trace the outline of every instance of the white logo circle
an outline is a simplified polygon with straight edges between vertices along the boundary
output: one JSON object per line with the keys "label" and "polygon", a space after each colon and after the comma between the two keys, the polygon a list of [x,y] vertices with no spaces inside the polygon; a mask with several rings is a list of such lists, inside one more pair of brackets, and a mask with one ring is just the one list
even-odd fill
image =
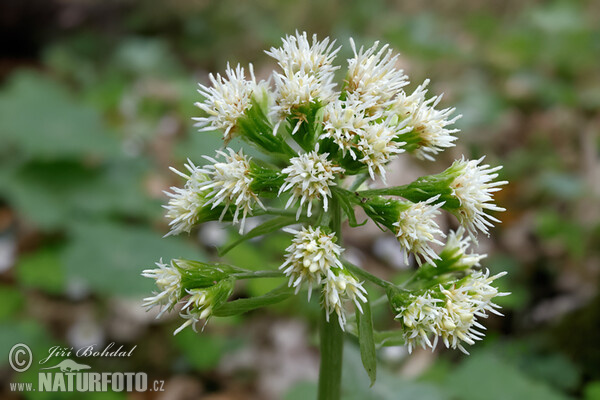
{"label": "white logo circle", "polygon": [[31,366],[32,362],[32,354],[31,349],[27,345],[22,343],[14,344],[9,353],[9,361],[10,365],[15,371],[20,372],[24,372]]}

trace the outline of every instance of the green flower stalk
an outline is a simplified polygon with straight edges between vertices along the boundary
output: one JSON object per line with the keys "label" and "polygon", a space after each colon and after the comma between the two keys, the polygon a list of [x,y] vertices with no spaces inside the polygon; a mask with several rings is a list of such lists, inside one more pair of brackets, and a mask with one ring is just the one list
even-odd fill
{"label": "green flower stalk", "polygon": [[[428,161],[455,144],[457,129],[451,127],[461,115],[454,116],[454,108],[438,108],[443,96],[427,96],[428,79],[410,93],[404,91],[410,80],[396,65],[399,57],[386,45],[357,48],[353,40],[349,41],[354,54],[349,60],[343,82],[335,82],[335,57],[340,48],[332,41],[298,32],[283,39],[282,46],[266,51],[279,64],[269,80],[257,82],[252,68],[228,67],[224,75],[209,76],[211,86],[200,85],[199,93],[205,98],[196,104],[204,115],[195,119],[201,131],[218,130],[223,133],[224,147],[213,156],[204,155],[205,164],[198,166],[188,159],[185,173],[172,169],[186,181],[183,187],[170,188],[166,217],[170,219],[168,236],[188,232],[203,222],[218,220],[238,226],[242,238],[220,250],[223,255],[242,241],[281,230],[292,235],[279,270],[249,271],[225,264],[177,260],[143,271],[143,275],[156,281],[157,291],[144,301],[146,308],[159,307],[159,316],[177,308],[184,321],[175,333],[212,317],[234,315],[284,300],[305,290],[309,301],[314,291],[320,295],[322,311],[320,325],[321,344],[320,399],[339,400],[343,333],[357,334],[364,366],[373,382],[376,374],[375,337],[366,285],[383,287],[398,324],[398,335],[410,351],[417,346],[435,348],[438,343],[462,351],[483,337],[481,319],[499,313],[493,299],[503,295],[492,284],[505,273],[492,275],[479,264],[485,256],[468,251],[479,231],[487,234],[497,219],[493,213],[505,210],[495,204],[493,194],[508,182],[497,180],[499,167],[482,166],[483,159],[469,160],[462,157],[441,173],[422,177],[407,185],[369,189],[370,182],[380,179],[385,185],[387,165],[397,158],[411,155]],[[414,277],[398,286],[345,261],[341,225],[346,219],[351,227],[358,226],[354,209],[362,208],[370,220],[395,236],[408,264],[412,254],[416,262]],[[236,280],[276,278],[288,278],[283,286],[262,296],[229,300]],[[225,146],[236,136],[258,149],[265,156],[253,158]],[[445,234],[436,221],[443,210],[455,215],[460,228]],[[245,228],[247,219],[260,215],[264,222],[248,232]]]}

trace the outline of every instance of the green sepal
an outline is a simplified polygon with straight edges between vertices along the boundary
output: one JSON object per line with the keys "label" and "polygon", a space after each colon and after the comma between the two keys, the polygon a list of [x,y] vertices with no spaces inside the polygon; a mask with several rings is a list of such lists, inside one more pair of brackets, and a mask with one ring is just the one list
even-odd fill
{"label": "green sepal", "polygon": [[267,197],[272,197],[277,195],[281,186],[283,185],[285,177],[280,171],[259,165],[257,163],[251,162],[250,167],[250,174],[252,177],[252,182],[250,185],[250,189],[255,193]]}
{"label": "green sepal", "polygon": [[185,295],[187,289],[199,289],[211,287],[223,280],[228,278],[231,274],[244,271],[237,267],[226,264],[218,263],[210,263],[181,259],[172,260],[174,266],[178,269],[181,275],[182,295]]}
{"label": "green sepal", "polygon": [[275,289],[261,296],[235,300],[221,305],[213,310],[212,315],[222,317],[233,316],[248,312],[255,309],[278,303],[287,299],[292,296],[294,292],[293,289],[285,285]]}
{"label": "green sepal", "polygon": [[259,102],[253,96],[251,108],[247,109],[245,115],[237,119],[237,127],[242,138],[249,143],[257,147],[268,155],[275,154],[283,155],[289,157],[296,156],[296,152],[286,143],[285,139],[278,135],[273,135],[273,127],[268,118],[261,107]]}
{"label": "green sepal", "polygon": [[315,146],[318,138],[321,134],[323,127],[322,122],[323,114],[321,101],[316,101],[298,106],[294,111],[292,116],[288,117],[287,121],[293,131],[299,121],[302,121],[297,131],[291,136],[302,149],[307,152],[315,150]]}

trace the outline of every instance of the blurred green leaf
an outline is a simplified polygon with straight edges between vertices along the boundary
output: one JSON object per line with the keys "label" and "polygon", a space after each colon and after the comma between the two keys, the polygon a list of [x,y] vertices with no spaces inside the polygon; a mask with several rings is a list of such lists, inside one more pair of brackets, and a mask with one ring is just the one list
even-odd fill
{"label": "blurred green leaf", "polygon": [[191,329],[186,329],[171,338],[173,342],[187,362],[193,367],[199,371],[204,371],[209,370],[217,366],[221,358],[226,351],[236,348],[241,343],[226,338],[205,332],[200,333],[196,333]]}
{"label": "blurred green leaf", "polygon": [[38,73],[30,71],[19,71],[10,77],[8,84],[0,93],[0,138],[3,143],[2,152],[10,152],[11,157],[15,156],[14,152],[27,157],[35,157],[39,159],[55,159],[63,157],[80,157],[88,155],[106,157],[119,151],[113,134],[105,125],[98,111],[79,102],[61,85]]}
{"label": "blurred green leaf", "polygon": [[32,253],[24,254],[19,260],[16,270],[18,280],[24,286],[39,289],[51,294],[61,294],[65,287],[65,278],[59,250],[55,248],[43,248]]}
{"label": "blurred green leaf", "polygon": [[198,260],[204,260],[204,255],[187,243],[177,238],[162,238],[153,231],[129,226],[105,223],[81,223],[75,227],[73,239],[65,250],[64,257],[65,270],[70,279],[77,279],[99,293],[134,297],[151,293],[154,283],[149,279],[142,278],[140,275],[143,269],[152,268],[159,259],[169,260],[173,258],[186,258]]}
{"label": "blurred green leaf", "polygon": [[354,346],[346,345],[344,349],[342,384],[342,398],[345,400],[412,400],[416,399],[423,400],[445,400],[450,398],[443,391],[430,384],[410,381],[384,370],[381,367],[378,372],[378,379],[374,386],[370,388],[370,380],[363,368],[361,364],[359,351]]}
{"label": "blurred green leaf", "polygon": [[19,290],[15,288],[3,285],[0,285],[0,304],[2,304],[2,307],[0,307],[0,321],[7,321],[12,317],[17,315],[22,308],[25,302],[25,295]]}
{"label": "blurred green leaf", "polygon": [[600,381],[594,381],[589,383],[585,386],[584,393],[584,399],[587,400],[600,400]]}
{"label": "blurred green leaf", "polygon": [[533,379],[524,374],[512,365],[499,358],[491,352],[481,350],[464,359],[447,377],[444,385],[451,394],[462,400],[479,400],[483,397],[490,400],[521,399],[557,400],[566,399],[564,395],[541,382]]}

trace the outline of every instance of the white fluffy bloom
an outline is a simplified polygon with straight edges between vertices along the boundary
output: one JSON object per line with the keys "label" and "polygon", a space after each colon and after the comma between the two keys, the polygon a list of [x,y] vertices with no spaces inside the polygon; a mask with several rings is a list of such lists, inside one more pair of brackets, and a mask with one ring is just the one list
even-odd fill
{"label": "white fluffy bloom", "polygon": [[409,126],[418,139],[417,147],[414,154],[421,159],[434,160],[432,156],[437,154],[449,147],[453,147],[457,137],[451,134],[458,132],[458,129],[447,129],[446,127],[452,124],[462,116],[460,115],[450,118],[456,109],[448,108],[441,110],[435,108],[442,99],[442,95],[433,97],[427,100],[425,96],[427,92],[426,88],[429,83],[428,78],[424,83],[417,87],[411,95],[408,95],[403,91],[398,95],[394,102],[392,109],[400,118],[404,118],[405,123]]}
{"label": "white fluffy bloom", "polygon": [[323,132],[319,138],[320,139],[330,138],[339,147],[344,157],[348,153],[356,160],[356,146],[358,135],[372,123],[383,116],[381,112],[377,112],[369,115],[368,110],[376,105],[374,101],[368,102],[361,101],[354,95],[349,95],[347,99],[343,100],[336,100],[329,103],[323,108]]}
{"label": "white fluffy bloom", "polygon": [[[334,91],[335,83],[333,83],[334,71],[339,68],[332,63],[339,48],[333,50],[334,42],[330,44],[328,38],[320,42],[314,34],[311,45],[304,31],[293,36],[287,36],[283,41],[283,46],[279,48],[272,48],[267,54],[275,58],[282,69],[282,73],[277,72],[273,74],[276,89],[275,98],[275,104],[270,113],[277,122],[274,129],[275,134],[280,124],[288,116],[294,117],[298,107],[305,106],[318,101],[326,103],[335,99],[339,95]],[[303,120],[301,115],[292,133],[296,132]]]}
{"label": "white fluffy bloom", "polygon": [[199,84],[198,92],[205,97],[205,101],[194,104],[209,115],[205,117],[192,118],[197,122],[196,126],[201,127],[200,131],[217,130],[223,130],[224,138],[226,143],[232,138],[236,131],[237,120],[244,115],[245,111],[252,106],[252,96],[256,93],[263,92],[266,88],[266,84],[262,81],[257,83],[255,78],[252,64],[249,65],[250,80],[246,80],[244,69],[238,64],[236,68],[232,69],[228,63],[225,76],[209,74],[209,78],[212,84],[212,88]]}
{"label": "white fluffy bloom", "polygon": [[452,252],[452,257],[456,259],[456,264],[465,268],[469,268],[477,266],[480,266],[479,261],[485,258],[487,255],[483,255],[475,253],[467,253],[473,239],[471,236],[465,236],[465,228],[461,226],[455,231],[450,231],[446,240],[445,251],[447,250]]}
{"label": "white fluffy bloom", "polygon": [[264,205],[261,202],[256,193],[252,191],[251,186],[253,179],[250,174],[250,158],[244,155],[241,149],[237,154],[232,148],[227,148],[227,154],[223,151],[217,151],[217,155],[224,158],[224,162],[220,162],[208,156],[203,157],[212,163],[204,166],[200,171],[211,178],[202,188],[209,191],[207,204],[212,204],[212,209],[223,203],[225,207],[221,215],[222,218],[230,206],[235,206],[235,210],[233,220],[234,225],[240,221],[240,211],[241,217],[240,232],[243,232],[246,216],[251,213],[253,204],[257,204],[264,209]]}
{"label": "white fluffy bloom", "polygon": [[327,159],[328,153],[318,154],[318,148],[311,152],[302,154],[296,157],[290,159],[290,165],[282,170],[282,173],[287,175],[284,183],[279,190],[279,194],[291,190],[292,195],[285,206],[286,209],[300,199],[300,203],[296,217],[299,218],[304,204],[308,202],[307,214],[310,218],[312,214],[312,201],[317,198],[323,198],[323,203],[324,211],[328,211],[328,197],[332,197],[330,187],[335,185],[335,174],[344,172],[343,168],[333,165],[333,163]]}
{"label": "white fluffy bloom", "polygon": [[[453,284],[449,288],[445,288],[441,285],[436,289],[432,289],[419,296],[411,296],[409,304],[398,309],[399,313],[396,317],[404,324],[404,336],[410,352],[417,345],[427,346],[434,349],[440,337],[446,347],[460,350],[468,354],[462,343],[471,345],[483,338],[484,334],[478,330],[486,329],[477,319],[487,317],[489,313],[501,315],[496,309],[501,308],[492,302],[493,298],[506,295],[509,293],[500,293],[497,288],[489,285],[496,279],[505,275],[505,272],[490,277],[488,270],[484,272],[478,271],[472,272],[470,276]],[[429,338],[430,334],[434,336],[433,343]]]}
{"label": "white fluffy bloom", "polygon": [[333,73],[338,67],[331,65],[334,59],[341,46],[334,50],[335,40],[330,43],[328,37],[319,42],[315,33],[312,37],[312,45],[309,41],[306,32],[299,33],[297,31],[295,35],[288,35],[282,40],[283,44],[280,48],[273,47],[265,53],[277,60],[279,65],[285,73],[294,74],[301,71],[307,74],[313,74],[318,76],[329,75]]}
{"label": "white fluffy bloom", "polygon": [[308,228],[303,227],[300,231],[289,229],[285,231],[295,235],[290,246],[286,249],[285,262],[279,267],[289,279],[289,287],[296,287],[296,294],[300,289],[301,285],[306,282],[309,286],[309,290],[308,295],[310,300],[311,293],[314,286],[319,285],[328,272],[332,267],[343,268],[339,258],[343,250],[340,246],[335,243],[335,235],[323,233],[319,227],[315,228],[309,226]]}
{"label": "white fluffy bloom", "polygon": [[166,236],[178,234],[182,232],[190,232],[193,227],[197,222],[200,216],[200,212],[206,201],[206,191],[203,187],[208,180],[207,176],[199,171],[201,169],[196,166],[188,158],[188,163],[184,165],[189,172],[189,175],[179,171],[172,167],[169,169],[187,180],[183,188],[171,187],[172,192],[163,192],[170,197],[168,204],[162,206],[167,210],[166,217],[172,219],[169,225],[171,229]]}
{"label": "white fluffy bloom", "polygon": [[433,349],[436,346],[428,339],[432,335],[438,336],[438,332],[437,327],[440,316],[440,308],[438,304],[443,300],[432,297],[431,293],[425,292],[424,294],[417,296],[412,295],[409,303],[405,306],[401,307],[397,310],[400,313],[395,317],[402,322],[404,327],[404,331],[403,335],[410,353],[416,345],[420,343],[424,346],[426,345]]}
{"label": "white fluffy bloom", "polygon": [[439,208],[444,204],[443,202],[433,205],[430,204],[440,199],[438,195],[424,202],[420,202],[412,204],[406,209],[400,212],[399,220],[393,224],[397,228],[395,232],[397,238],[402,248],[404,255],[405,263],[408,263],[408,253],[413,252],[417,261],[421,266],[423,260],[434,265],[433,259],[440,259],[430,245],[435,244],[443,245],[443,243],[434,237],[436,235],[445,236],[435,221],[435,217],[440,213]]}
{"label": "white fluffy bloom", "polygon": [[396,140],[398,135],[410,130],[406,128],[402,129],[404,124],[393,126],[386,122],[379,123],[368,125],[362,130],[358,134],[359,139],[357,144],[357,148],[363,157],[358,160],[367,166],[371,179],[375,179],[376,175],[380,176],[385,184],[385,165],[396,155],[405,151],[401,147],[406,143]]}
{"label": "white fluffy bloom", "polygon": [[190,295],[186,302],[183,306],[182,309],[181,317],[186,320],[181,326],[174,331],[174,335],[178,334],[182,330],[191,325],[195,332],[196,330],[196,323],[202,320],[206,320],[211,315],[212,309],[211,295],[207,289],[193,289],[185,291]]}
{"label": "white fluffy bloom", "polygon": [[355,93],[362,101],[368,101],[375,100],[378,106],[384,108],[390,105],[391,101],[408,82],[407,77],[402,70],[398,70],[396,66],[398,55],[393,55],[392,49],[388,49],[389,45],[386,44],[378,50],[379,42],[375,42],[373,46],[366,50],[362,47],[357,51],[353,39],[349,40],[354,53],[354,57],[348,60],[347,90],[351,93]]}
{"label": "white fluffy bloom", "polygon": [[144,299],[143,307],[150,309],[156,306],[162,308],[156,318],[161,316],[166,311],[172,309],[175,304],[179,301],[181,293],[181,275],[178,269],[173,263],[165,264],[161,260],[155,264],[159,268],[153,269],[147,269],[142,272],[142,276],[149,278],[154,279],[159,292],[154,292],[154,296],[148,297]]}
{"label": "white fluffy bloom", "polygon": [[361,283],[343,269],[335,269],[337,270],[328,269],[323,289],[323,295],[326,311],[327,321],[329,321],[329,315],[335,311],[338,316],[338,321],[342,330],[345,330],[346,319],[344,306],[344,301],[352,300],[361,313],[363,312],[361,302],[365,303],[367,300],[366,295],[367,293]]}
{"label": "white fluffy bloom", "polygon": [[497,218],[489,215],[486,211],[504,211],[506,210],[494,204],[492,193],[502,189],[498,187],[509,183],[506,181],[493,182],[499,175],[495,172],[500,170],[502,166],[492,168],[488,165],[480,165],[484,157],[477,160],[466,160],[463,158],[454,162],[450,169],[458,172],[450,186],[455,197],[460,201],[460,205],[457,216],[461,224],[472,234],[477,228],[484,233],[489,235],[488,228],[494,225],[489,221],[500,222]]}

